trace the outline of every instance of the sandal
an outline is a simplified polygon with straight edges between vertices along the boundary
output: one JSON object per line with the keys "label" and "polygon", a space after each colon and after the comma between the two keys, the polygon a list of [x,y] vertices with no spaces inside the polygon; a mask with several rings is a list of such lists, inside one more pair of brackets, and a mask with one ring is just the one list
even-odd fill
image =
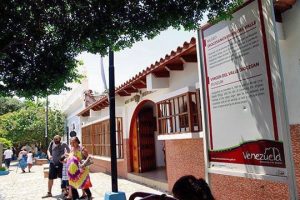
{"label": "sandal", "polygon": [[41,198],[47,198],[52,197],[52,193],[51,192],[47,192],[47,194]]}
{"label": "sandal", "polygon": [[66,199],[64,200],[72,200],[73,198],[68,196],[64,198]]}

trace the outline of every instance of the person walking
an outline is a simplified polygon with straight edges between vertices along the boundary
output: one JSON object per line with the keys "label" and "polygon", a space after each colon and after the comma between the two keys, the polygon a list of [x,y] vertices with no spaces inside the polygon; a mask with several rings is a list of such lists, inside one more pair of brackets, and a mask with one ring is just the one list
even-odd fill
{"label": "person walking", "polygon": [[9,170],[11,159],[12,161],[13,151],[10,149],[12,148],[9,148],[5,150],[3,154],[4,156],[5,162],[5,166],[7,169],[8,170]]}
{"label": "person walking", "polygon": [[27,166],[27,153],[26,149],[22,149],[19,153],[18,158],[19,162],[19,166],[22,170],[22,173],[25,173],[25,169]]}
{"label": "person walking", "polygon": [[70,152],[70,150],[67,144],[61,142],[61,137],[58,135],[56,135],[50,143],[47,152],[48,158],[50,162],[49,167],[48,186],[48,191],[46,195],[41,198],[45,198],[52,197],[52,192],[53,180],[57,178],[57,177],[62,178],[62,168],[63,166],[61,162],[60,163],[61,156],[65,154],[65,152]]}
{"label": "person walking", "polygon": [[33,156],[32,151],[28,151],[30,152],[27,154],[27,160],[28,168],[28,172],[32,172],[29,170],[32,168],[33,162]]}
{"label": "person walking", "polygon": [[92,187],[89,174],[89,167],[87,166],[81,165],[81,164],[83,160],[88,158],[88,153],[86,149],[79,146],[80,142],[78,138],[76,137],[72,137],[70,142],[72,147],[67,162],[67,167],[69,180],[69,184],[72,188],[72,196],[68,196],[67,199],[78,199],[79,195],[77,189],[82,189],[84,192],[83,196],[79,198],[83,198],[92,199],[92,195],[90,189],[88,188]]}

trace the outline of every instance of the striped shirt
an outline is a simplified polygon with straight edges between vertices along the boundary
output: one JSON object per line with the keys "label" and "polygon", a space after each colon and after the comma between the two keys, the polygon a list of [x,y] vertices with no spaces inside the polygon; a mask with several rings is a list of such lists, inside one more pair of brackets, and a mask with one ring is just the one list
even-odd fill
{"label": "striped shirt", "polygon": [[68,180],[67,169],[66,163],[63,163],[62,174],[62,180]]}

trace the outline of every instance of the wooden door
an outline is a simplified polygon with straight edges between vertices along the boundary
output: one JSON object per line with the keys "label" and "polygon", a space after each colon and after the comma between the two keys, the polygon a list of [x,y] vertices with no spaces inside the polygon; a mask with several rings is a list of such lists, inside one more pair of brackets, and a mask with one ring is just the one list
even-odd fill
{"label": "wooden door", "polygon": [[137,123],[137,119],[134,119],[133,126],[131,142],[132,142],[132,147],[131,145],[132,149],[131,148],[132,155],[132,163],[133,171],[137,173],[139,173],[139,162],[138,141]]}
{"label": "wooden door", "polygon": [[155,121],[153,115],[153,110],[152,108],[148,108],[146,109],[142,109],[138,115],[138,133],[139,155],[139,172],[144,172],[152,170],[156,168],[155,146],[154,132],[155,126]]}

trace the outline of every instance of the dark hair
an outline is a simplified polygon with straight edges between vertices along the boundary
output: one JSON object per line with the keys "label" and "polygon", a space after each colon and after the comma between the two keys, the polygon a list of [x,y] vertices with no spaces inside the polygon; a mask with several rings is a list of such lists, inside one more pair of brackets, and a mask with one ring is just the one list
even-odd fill
{"label": "dark hair", "polygon": [[73,140],[74,139],[79,145],[80,143],[80,142],[77,136],[73,137],[70,139]]}
{"label": "dark hair", "polygon": [[212,194],[208,185],[204,179],[200,178],[201,179],[196,179],[195,177],[191,175],[186,175],[188,176],[184,176],[177,180],[173,187],[172,192],[174,196],[175,197],[180,200],[214,200],[214,198]]}
{"label": "dark hair", "polygon": [[61,156],[59,161],[62,162],[65,160],[66,156],[64,155]]}

